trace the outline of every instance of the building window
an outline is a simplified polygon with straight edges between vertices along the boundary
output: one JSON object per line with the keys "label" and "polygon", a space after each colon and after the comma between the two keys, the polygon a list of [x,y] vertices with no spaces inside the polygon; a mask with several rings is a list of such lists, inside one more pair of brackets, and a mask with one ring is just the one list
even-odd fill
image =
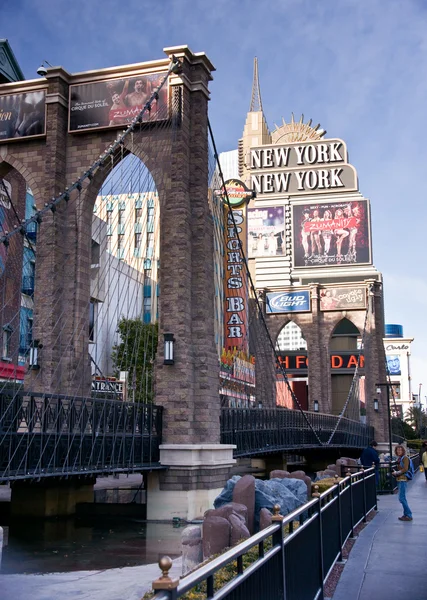
{"label": "building window", "polygon": [[135,233],[134,236],[134,248],[139,252],[141,248],[142,236],[142,234],[140,233]]}
{"label": "building window", "polygon": [[153,256],[154,246],[154,233],[147,233],[147,249],[146,254],[147,258],[151,258]]}
{"label": "building window", "polygon": [[154,207],[148,207],[147,210],[147,231],[150,232],[154,232]]}
{"label": "building window", "polygon": [[3,327],[2,351],[2,360],[11,360],[11,345],[13,328],[8,324]]}
{"label": "building window", "polygon": [[117,256],[119,259],[123,259],[124,257],[124,235],[118,235],[117,240]]}
{"label": "building window", "polygon": [[113,231],[112,222],[112,214],[111,212],[107,212],[107,221],[106,219],[107,227],[107,236],[108,236],[112,235]]}
{"label": "building window", "polygon": [[135,210],[135,223],[141,222],[140,221],[142,217],[142,207],[136,207]]}

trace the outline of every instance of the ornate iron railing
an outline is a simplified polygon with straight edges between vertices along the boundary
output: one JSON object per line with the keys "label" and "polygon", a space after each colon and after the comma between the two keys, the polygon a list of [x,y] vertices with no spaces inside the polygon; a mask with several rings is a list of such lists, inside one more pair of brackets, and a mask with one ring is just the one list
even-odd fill
{"label": "ornate iron railing", "polygon": [[266,409],[222,408],[221,411],[221,443],[237,445],[235,456],[248,456],[257,454],[312,447],[319,447],[319,442],[330,447],[338,447],[361,448],[367,446],[373,437],[373,427],[354,421],[342,417],[330,445],[328,441],[339,419],[338,416],[307,412],[305,418],[301,411],[278,408]]}
{"label": "ornate iron railing", "polygon": [[162,435],[162,408],[154,405],[58,395],[16,392],[8,394],[3,392],[0,396],[0,481],[56,476],[138,471],[142,469],[159,467],[159,447]]}
{"label": "ornate iron railing", "polygon": [[283,518],[272,517],[275,523],[178,581],[172,579],[167,575],[172,561],[163,558],[160,563],[164,575],[154,582],[153,586],[158,592],[151,600],[177,600],[192,589],[194,597],[215,600],[274,600],[286,598],[286,600],[314,600],[324,597],[324,585],[337,560],[342,560],[342,550],[348,538],[354,536],[354,530],[377,505],[374,468],[348,476],[336,485]]}

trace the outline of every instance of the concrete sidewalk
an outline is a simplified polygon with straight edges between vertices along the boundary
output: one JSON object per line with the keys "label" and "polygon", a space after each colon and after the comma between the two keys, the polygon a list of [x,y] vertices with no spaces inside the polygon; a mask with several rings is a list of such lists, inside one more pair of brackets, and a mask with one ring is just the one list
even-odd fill
{"label": "concrete sidewalk", "polygon": [[350,554],[332,600],[401,600],[402,598],[414,600],[427,600],[426,566],[427,562],[427,485],[424,474],[418,473],[408,487],[407,500],[413,514],[413,522],[402,522],[397,519],[403,512],[396,494],[380,496],[378,504],[379,512],[360,534]]}

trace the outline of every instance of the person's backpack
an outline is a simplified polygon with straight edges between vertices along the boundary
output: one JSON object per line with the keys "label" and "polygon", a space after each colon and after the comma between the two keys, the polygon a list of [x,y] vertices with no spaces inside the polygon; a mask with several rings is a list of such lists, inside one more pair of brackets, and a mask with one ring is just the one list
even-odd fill
{"label": "person's backpack", "polygon": [[[408,470],[405,474],[408,480],[412,480],[414,476],[415,472],[413,463],[412,459],[408,456],[407,457],[409,461],[409,466]],[[399,467],[403,467],[403,461],[404,457],[400,457],[399,460]]]}

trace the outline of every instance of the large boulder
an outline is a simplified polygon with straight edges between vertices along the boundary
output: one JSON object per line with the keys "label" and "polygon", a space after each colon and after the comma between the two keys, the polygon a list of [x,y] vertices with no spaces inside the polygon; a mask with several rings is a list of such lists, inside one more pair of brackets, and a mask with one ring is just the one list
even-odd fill
{"label": "large boulder", "polygon": [[183,576],[197,567],[203,560],[202,532],[200,526],[196,525],[191,525],[184,528],[181,535],[182,553],[182,574]]}
{"label": "large boulder", "polygon": [[230,545],[233,546],[242,540],[244,540],[250,537],[250,533],[244,522],[239,516],[233,513],[227,518],[231,526],[230,541]]}
{"label": "large boulder", "polygon": [[225,504],[219,508],[207,510],[204,515],[204,519],[210,516],[218,516],[229,520],[230,515],[235,515],[241,519],[246,527],[248,523],[248,510],[246,506],[235,502],[230,502],[232,503]]}
{"label": "large boulder", "polygon": [[262,508],[260,512],[259,519],[259,529],[260,531],[268,527],[272,524],[272,514],[268,509],[264,508]]}
{"label": "large boulder", "polygon": [[247,507],[248,528],[251,534],[254,532],[254,521],[255,499],[255,478],[251,475],[245,475],[237,481],[232,492],[232,499],[234,503],[242,504]]}
{"label": "large boulder", "polygon": [[214,507],[217,508],[224,505],[224,504],[228,504],[233,502],[233,491],[237,481],[242,478],[239,476],[234,476],[227,481],[224,488],[220,494],[216,498],[214,502]]}
{"label": "large boulder", "polygon": [[281,479],[276,478],[268,481],[256,480],[255,507],[255,517],[256,531],[259,527],[261,509],[265,508],[272,512],[275,504],[280,505],[280,513],[284,516],[299,507],[307,501],[307,488],[305,482],[298,479],[291,479],[289,478]]}
{"label": "large boulder", "polygon": [[311,488],[312,482],[310,477],[303,471],[296,471],[289,474],[289,479],[298,479],[305,482],[307,493],[306,499],[311,497]]}
{"label": "large boulder", "polygon": [[289,471],[283,470],[274,470],[270,472],[269,478],[271,479],[275,478],[279,478],[281,479],[289,477],[290,474]]}
{"label": "large boulder", "polygon": [[230,546],[231,532],[231,525],[229,521],[221,517],[213,516],[205,518],[202,526],[203,530],[202,536],[203,538],[203,555],[205,559],[213,555],[221,553]]}

